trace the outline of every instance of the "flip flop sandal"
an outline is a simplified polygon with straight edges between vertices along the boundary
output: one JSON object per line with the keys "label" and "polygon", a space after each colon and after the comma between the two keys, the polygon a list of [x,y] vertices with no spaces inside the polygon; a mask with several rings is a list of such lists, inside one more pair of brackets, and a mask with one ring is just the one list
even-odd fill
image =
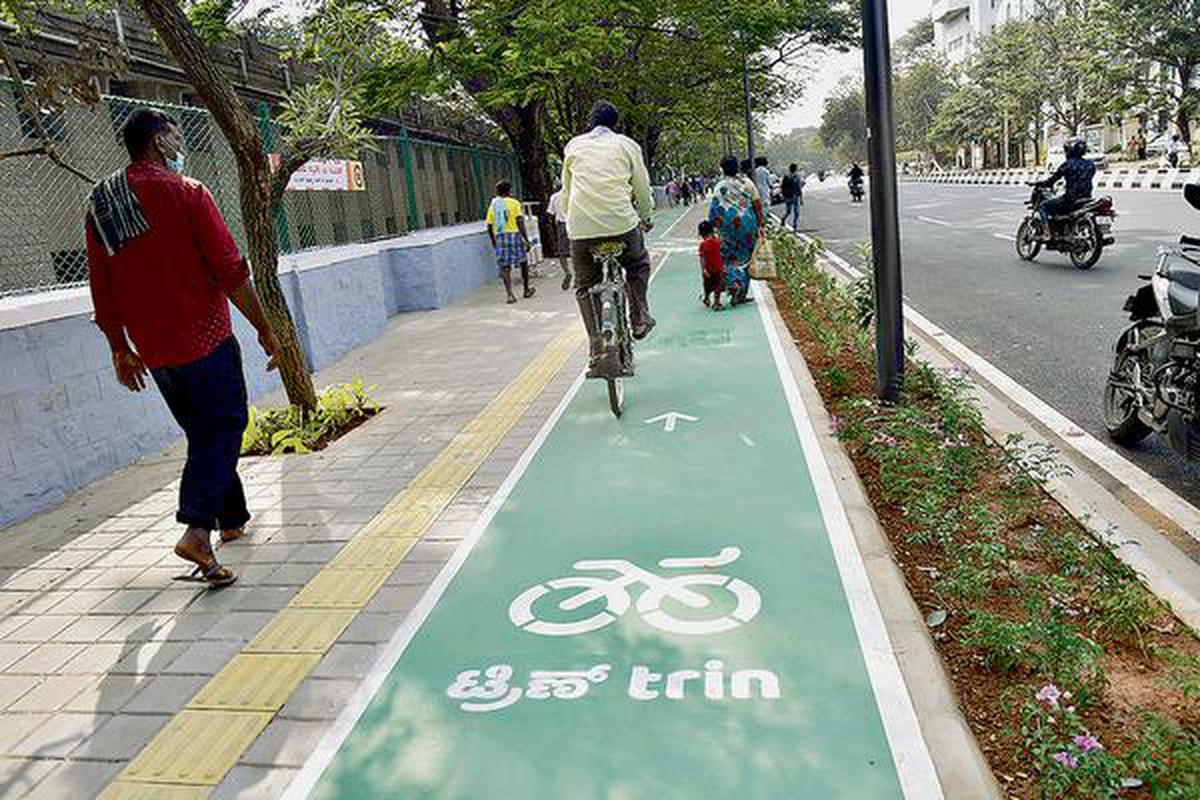
{"label": "flip flop sandal", "polygon": [[205,583],[211,588],[221,588],[234,583],[237,579],[237,575],[227,568],[214,561],[207,571],[202,571],[201,566],[196,566],[189,574],[172,577],[175,581],[199,583]]}
{"label": "flip flop sandal", "polygon": [[524,294],[524,298],[527,299],[532,298],[536,293],[536,288],[530,287],[529,289],[525,290]]}
{"label": "flip flop sandal", "polygon": [[511,297],[507,299],[506,303],[509,304],[514,304],[518,302],[518,301],[516,297]]}
{"label": "flip flop sandal", "polygon": [[237,580],[236,574],[221,565],[210,547],[206,555],[212,560],[203,563],[190,553],[180,552],[178,545],[174,551],[177,556],[194,564],[194,569],[186,576],[178,576],[174,579],[195,582],[204,582],[211,588],[218,588],[230,585]]}

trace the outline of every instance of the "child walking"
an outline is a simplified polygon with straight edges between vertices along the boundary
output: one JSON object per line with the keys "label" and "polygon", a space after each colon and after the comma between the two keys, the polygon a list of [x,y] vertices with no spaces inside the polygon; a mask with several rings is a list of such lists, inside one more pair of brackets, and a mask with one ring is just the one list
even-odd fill
{"label": "child walking", "polygon": [[721,253],[721,240],[710,221],[699,222],[698,231],[701,241],[699,248],[703,285],[703,302],[715,311],[723,309],[721,298],[724,280],[724,265]]}

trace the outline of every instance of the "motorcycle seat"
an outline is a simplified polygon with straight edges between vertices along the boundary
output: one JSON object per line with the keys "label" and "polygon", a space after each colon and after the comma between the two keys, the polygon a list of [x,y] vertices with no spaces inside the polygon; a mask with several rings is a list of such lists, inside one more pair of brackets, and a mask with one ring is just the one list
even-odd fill
{"label": "motorcycle seat", "polygon": [[1178,268],[1173,268],[1168,271],[1167,275],[1173,286],[1178,285],[1189,290],[1196,291],[1200,291],[1200,271]]}
{"label": "motorcycle seat", "polygon": [[1195,314],[1200,305],[1200,273],[1186,273],[1197,285],[1196,287],[1190,286],[1183,282],[1173,280],[1169,285],[1168,296],[1171,313],[1178,316]]}

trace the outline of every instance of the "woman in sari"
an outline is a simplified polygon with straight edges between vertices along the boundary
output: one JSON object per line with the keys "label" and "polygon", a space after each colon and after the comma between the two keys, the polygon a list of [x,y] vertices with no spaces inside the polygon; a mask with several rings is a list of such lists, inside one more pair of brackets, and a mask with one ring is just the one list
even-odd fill
{"label": "woman in sari", "polygon": [[739,174],[739,163],[735,157],[727,156],[720,162],[724,177],[714,186],[708,219],[721,236],[721,253],[725,266],[725,286],[730,295],[732,306],[746,301],[749,288],[748,268],[763,224],[763,213],[757,189],[749,178]]}

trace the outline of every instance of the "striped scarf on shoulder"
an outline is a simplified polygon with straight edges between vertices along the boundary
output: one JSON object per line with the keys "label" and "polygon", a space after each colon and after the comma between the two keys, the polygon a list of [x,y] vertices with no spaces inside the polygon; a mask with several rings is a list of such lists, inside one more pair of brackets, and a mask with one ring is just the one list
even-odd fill
{"label": "striped scarf on shoulder", "polygon": [[121,169],[101,181],[93,188],[89,200],[88,215],[96,233],[110,256],[115,255],[125,244],[150,230],[138,200],[130,187],[126,170]]}

